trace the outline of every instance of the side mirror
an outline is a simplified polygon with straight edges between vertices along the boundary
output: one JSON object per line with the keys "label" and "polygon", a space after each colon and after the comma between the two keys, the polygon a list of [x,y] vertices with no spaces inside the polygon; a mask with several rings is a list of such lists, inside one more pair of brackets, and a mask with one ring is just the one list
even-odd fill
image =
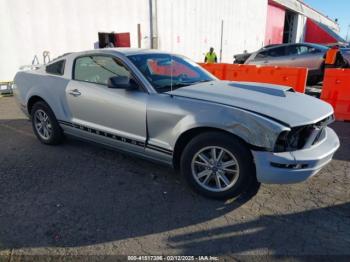
{"label": "side mirror", "polygon": [[135,88],[135,85],[132,84],[129,77],[125,76],[116,76],[109,78],[108,82],[108,86],[109,88],[122,89],[130,90]]}

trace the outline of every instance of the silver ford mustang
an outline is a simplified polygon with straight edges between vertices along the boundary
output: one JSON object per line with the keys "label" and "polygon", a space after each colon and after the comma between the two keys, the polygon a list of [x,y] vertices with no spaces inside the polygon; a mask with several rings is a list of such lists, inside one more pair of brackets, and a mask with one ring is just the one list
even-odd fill
{"label": "silver ford mustang", "polygon": [[181,171],[193,188],[205,196],[216,198],[227,198],[241,194],[255,183],[275,183],[280,184],[301,182],[314,175],[331,160],[334,153],[339,148],[339,140],[334,131],[326,126],[334,120],[332,106],[315,98],[294,92],[291,88],[265,84],[220,81],[197,65],[184,57],[154,50],[126,49],[103,49],[84,52],[67,54],[38,69],[18,72],[15,78],[14,92],[22,109],[31,119],[34,132],[39,140],[45,144],[57,144],[61,142],[65,134],[75,136],[170,165]]}

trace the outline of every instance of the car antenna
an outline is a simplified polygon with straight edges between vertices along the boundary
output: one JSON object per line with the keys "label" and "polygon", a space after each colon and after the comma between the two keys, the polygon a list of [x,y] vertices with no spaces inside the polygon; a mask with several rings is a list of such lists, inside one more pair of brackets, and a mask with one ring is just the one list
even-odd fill
{"label": "car antenna", "polygon": [[172,54],[170,54],[170,60],[171,58],[170,63],[171,63],[170,66],[170,71],[171,81],[170,85],[171,89],[170,92],[170,96],[173,97],[172,90],[173,92],[173,65],[172,60],[173,62],[172,58]]}

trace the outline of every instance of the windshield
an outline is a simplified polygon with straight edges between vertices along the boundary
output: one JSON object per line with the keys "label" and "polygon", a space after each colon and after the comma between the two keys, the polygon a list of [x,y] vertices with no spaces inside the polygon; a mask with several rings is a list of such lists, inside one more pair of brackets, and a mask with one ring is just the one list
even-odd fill
{"label": "windshield", "polygon": [[330,48],[324,45],[316,44],[310,44],[310,46],[317,48],[323,51],[326,51]]}
{"label": "windshield", "polygon": [[209,74],[198,65],[195,63],[183,57],[166,54],[139,54],[127,56],[152,85],[156,91],[160,93],[191,85],[202,82],[206,82],[215,80],[215,78]]}

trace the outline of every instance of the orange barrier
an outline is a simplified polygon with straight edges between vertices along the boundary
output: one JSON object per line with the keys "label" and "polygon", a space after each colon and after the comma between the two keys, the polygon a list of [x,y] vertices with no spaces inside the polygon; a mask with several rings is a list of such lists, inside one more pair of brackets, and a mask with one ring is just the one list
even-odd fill
{"label": "orange barrier", "polygon": [[321,96],[321,99],[331,104],[334,108],[335,114],[337,120],[350,120],[350,69],[326,69],[325,74]]}
{"label": "orange barrier", "polygon": [[200,67],[201,66],[209,72],[218,78],[222,80],[227,80],[226,77],[226,69],[229,64],[227,64],[219,63],[221,64],[215,63],[216,64],[212,63],[207,64],[203,63],[199,63]]}
{"label": "orange barrier", "polygon": [[279,85],[289,86],[293,88],[296,92],[304,93],[305,89],[308,71],[307,68],[296,68],[286,67],[266,66],[245,65],[231,64],[200,64],[202,67],[217,77],[222,80],[238,81],[255,82],[267,83]]}

